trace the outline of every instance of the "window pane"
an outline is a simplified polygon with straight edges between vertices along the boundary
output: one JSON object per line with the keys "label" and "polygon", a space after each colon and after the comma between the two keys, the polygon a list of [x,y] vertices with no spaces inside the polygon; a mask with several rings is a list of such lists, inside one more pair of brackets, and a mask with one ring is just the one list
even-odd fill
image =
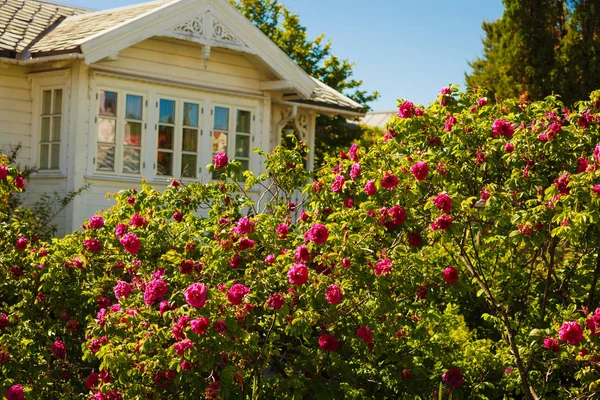
{"label": "window pane", "polygon": [[244,171],[249,170],[249,161],[245,160],[242,160],[241,163],[241,167],[239,172],[237,175],[237,179],[240,181],[245,181],[245,178],[243,174]]}
{"label": "window pane", "polygon": [[40,146],[40,169],[46,169],[48,168],[49,150],[49,145],[45,144]]}
{"label": "window pane", "polygon": [[163,123],[167,123],[174,124],[175,122],[175,101],[162,99],[160,101],[160,113],[159,122]]}
{"label": "window pane", "polygon": [[116,127],[116,120],[110,119],[99,118],[98,123],[97,141],[100,142],[111,143],[115,143]]}
{"label": "window pane", "polygon": [[53,125],[52,132],[52,140],[55,141],[60,141],[61,125],[61,117],[53,117],[52,119]]}
{"label": "window pane", "polygon": [[174,127],[159,125],[159,135],[158,148],[165,149],[173,149]]}
{"label": "window pane", "polygon": [[236,141],[235,156],[238,157],[249,157],[250,153],[250,137],[245,135],[236,135]]}
{"label": "window pane", "polygon": [[215,107],[214,114],[214,130],[222,130],[229,131],[229,109],[222,107]]}
{"label": "window pane", "polygon": [[251,125],[251,113],[248,111],[237,110],[236,127],[236,131],[242,133],[250,133]]}
{"label": "window pane", "polygon": [[50,140],[50,132],[51,118],[49,117],[43,117],[42,119],[41,142],[46,142]]}
{"label": "window pane", "polygon": [[215,153],[220,152],[227,153],[227,133],[223,132],[214,132],[213,135],[213,144],[212,149],[213,153]]}
{"label": "window pane", "polygon": [[184,104],[184,110],[183,125],[197,127],[198,125],[198,111],[199,107],[197,104],[185,103]]}
{"label": "window pane", "polygon": [[51,149],[51,163],[50,168],[53,169],[57,169],[59,168],[60,154],[60,144],[52,144]]}
{"label": "window pane", "polygon": [[141,146],[142,123],[132,122],[126,122],[125,127],[124,140],[124,144],[130,146],[137,146],[137,147]]}
{"label": "window pane", "polygon": [[195,152],[197,151],[197,145],[198,129],[190,129],[184,128],[183,132],[182,151]]}
{"label": "window pane", "polygon": [[54,98],[53,109],[54,107],[53,113],[56,114],[61,114],[62,112],[62,89],[56,89],[58,90],[54,90]]}
{"label": "window pane", "polygon": [[117,92],[101,91],[100,92],[99,100],[100,104],[99,114],[107,116],[117,116]]}
{"label": "window pane", "polygon": [[195,178],[196,176],[196,157],[195,155],[191,155],[183,154],[182,157],[182,164],[181,166],[182,176],[188,178]]}
{"label": "window pane", "polygon": [[140,167],[141,149],[124,148],[123,167],[123,173],[140,174]]}
{"label": "window pane", "polygon": [[158,152],[157,157],[157,175],[163,175],[172,176],[172,167],[173,155],[172,153]]}
{"label": "window pane", "polygon": [[143,120],[142,119],[143,100],[142,96],[131,95],[127,94],[126,97],[126,112],[125,114],[127,119]]}
{"label": "window pane", "polygon": [[42,109],[42,114],[45,115],[51,114],[51,105],[52,91],[50,90],[45,90],[44,92],[43,90]]}
{"label": "window pane", "polygon": [[99,145],[97,153],[97,170],[104,171],[114,171],[114,164],[115,146],[107,146]]}

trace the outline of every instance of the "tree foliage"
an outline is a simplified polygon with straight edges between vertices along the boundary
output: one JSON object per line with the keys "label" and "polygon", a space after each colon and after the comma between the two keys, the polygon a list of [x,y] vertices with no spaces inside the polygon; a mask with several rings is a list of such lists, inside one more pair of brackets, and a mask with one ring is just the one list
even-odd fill
{"label": "tree foliage", "polygon": [[[332,53],[332,40],[326,41],[324,33],[311,40],[306,31],[306,27],[301,24],[299,16],[291,11],[284,5],[277,0],[231,0],[232,4],[264,33],[306,72],[336,90],[345,94],[363,106],[365,110],[369,109],[368,105],[379,97],[377,92],[371,93],[360,88],[364,82],[353,78],[353,63],[347,59],[341,59]],[[325,154],[334,154],[347,147],[361,136],[361,130],[347,124],[346,120],[341,117],[329,117],[321,114],[317,119],[315,155],[317,161],[322,161]]]}
{"label": "tree foliage", "polygon": [[567,104],[572,104],[576,101],[585,99],[588,93],[600,86],[600,4],[593,0],[504,0],[505,10],[503,16],[495,21],[483,23],[483,56],[470,63],[473,71],[465,77],[468,85],[483,85],[502,98],[515,97],[532,100],[538,100],[554,93],[560,94]]}

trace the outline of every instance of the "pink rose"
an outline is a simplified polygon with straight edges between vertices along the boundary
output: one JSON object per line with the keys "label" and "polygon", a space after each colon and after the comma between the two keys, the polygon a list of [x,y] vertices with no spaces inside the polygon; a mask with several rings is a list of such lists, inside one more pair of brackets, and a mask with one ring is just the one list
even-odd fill
{"label": "pink rose", "polygon": [[400,105],[399,109],[398,116],[402,118],[411,118],[414,112],[414,104],[409,101],[405,101]]}
{"label": "pink rose", "polygon": [[127,298],[130,294],[133,288],[132,287],[129,283],[119,280],[114,288],[114,291],[116,299],[119,300],[122,298]]}
{"label": "pink rose", "polygon": [[90,390],[95,388],[98,385],[99,381],[99,374],[94,371],[92,371],[88,376],[85,381],[85,384],[86,388]]}
{"label": "pink rose", "polygon": [[208,318],[197,318],[199,319],[192,320],[190,324],[192,331],[199,335],[203,335],[207,331],[210,326],[210,323]]}
{"label": "pink rose", "polygon": [[543,343],[544,347],[554,352],[555,352],[559,351],[560,347],[558,341],[553,338],[546,338]]}
{"label": "pink rose", "polygon": [[501,119],[497,119],[499,120],[495,120],[492,126],[492,136],[494,137],[503,136],[508,138],[512,138],[514,134],[514,129],[512,125],[508,121]]}
{"label": "pink rose", "polygon": [[245,238],[240,239],[239,244],[239,248],[241,251],[254,247],[255,243],[254,240],[249,239],[244,237]]}
{"label": "pink rose", "polygon": [[173,213],[173,219],[177,222],[181,222],[183,220],[184,214],[178,211],[177,211]]}
{"label": "pink rose", "polygon": [[121,238],[120,242],[125,250],[131,254],[134,255],[138,253],[141,247],[141,244],[139,238],[133,233],[129,233],[125,235]]}
{"label": "pink rose", "polygon": [[184,356],[186,350],[190,349],[194,347],[193,343],[188,339],[184,339],[184,340],[178,342],[173,345],[175,352],[180,356]]}
{"label": "pink rose", "polygon": [[289,227],[287,224],[283,223],[282,223],[277,226],[276,231],[277,234],[279,239],[285,239],[289,233]]}
{"label": "pink rose", "polygon": [[511,153],[513,152],[515,148],[513,144],[509,142],[505,145],[504,149],[507,153]]}
{"label": "pink rose", "polygon": [[24,237],[20,237],[16,242],[15,246],[18,250],[25,251],[28,245],[29,241],[28,239]]}
{"label": "pink rose", "polygon": [[0,313],[0,331],[2,331],[6,329],[10,324],[10,322],[6,314],[4,313]]}
{"label": "pink rose", "polygon": [[18,189],[23,189],[25,185],[25,181],[23,176],[19,174],[15,179],[14,184]]}
{"label": "pink rose", "polygon": [[373,342],[372,335],[372,331],[369,327],[365,326],[361,326],[356,332],[356,336],[362,339],[365,343],[370,344]]}
{"label": "pink rose", "polygon": [[381,183],[384,188],[389,191],[389,190],[393,190],[397,185],[399,181],[399,179],[394,175],[386,171],[385,176],[381,179]]}
{"label": "pink rose", "polygon": [[416,108],[415,111],[415,116],[420,116],[424,115],[424,110],[420,108]]}
{"label": "pink rose", "polygon": [[333,336],[329,334],[325,333],[319,337],[318,344],[319,342],[319,347],[324,350],[330,352],[334,352],[338,350],[340,346],[340,342]]}
{"label": "pink rose", "polygon": [[245,296],[250,293],[250,289],[242,284],[234,284],[227,293],[227,297],[229,301],[232,305],[239,305],[242,303]]}
{"label": "pink rose", "polygon": [[452,209],[452,200],[449,195],[445,194],[447,193],[443,193],[436,196],[433,200],[433,202],[438,209],[442,210],[447,213],[451,211]]}
{"label": "pink rose", "polygon": [[564,173],[561,177],[554,180],[554,183],[560,194],[561,195],[569,195],[570,191],[568,187],[569,182],[568,173]]}
{"label": "pink rose", "polygon": [[445,231],[449,229],[453,220],[451,216],[444,214],[443,215],[437,218],[434,223],[432,223],[431,227],[432,231],[440,230],[444,230]]}
{"label": "pink rose", "polygon": [[352,180],[354,180],[360,176],[361,172],[361,164],[360,164],[356,163],[358,164],[353,164],[350,169],[350,176]]}
{"label": "pink rose", "polygon": [[346,198],[344,202],[344,207],[347,208],[353,208],[354,204],[354,200],[351,198]]}
{"label": "pink rose", "polygon": [[265,262],[270,265],[271,264],[273,264],[275,260],[275,256],[273,254],[269,254],[265,259]]}
{"label": "pink rose", "polygon": [[130,220],[130,225],[138,228],[145,227],[149,224],[149,222],[146,218],[141,216],[140,214],[136,212],[132,217],[131,222]]}
{"label": "pink rose", "polygon": [[207,290],[208,292],[207,286],[203,283],[193,283],[186,289],[184,293],[184,297],[187,303],[191,306],[195,308],[201,308],[205,306],[207,295]]}
{"label": "pink rose", "polygon": [[127,225],[123,224],[118,224],[116,228],[115,229],[115,236],[118,238],[122,237],[127,231],[128,228]]}
{"label": "pink rose", "polygon": [[578,165],[577,172],[577,173],[581,173],[586,172],[587,169],[589,165],[589,162],[585,156],[581,156],[577,161],[577,167]]}
{"label": "pink rose", "polygon": [[350,159],[354,162],[358,162],[359,159],[357,153],[359,149],[359,148],[356,144],[352,144],[349,150],[348,155]]}
{"label": "pink rose", "polygon": [[318,245],[323,244],[327,241],[329,234],[327,227],[324,225],[316,223],[305,233],[304,237],[305,241],[309,241],[314,243]]}
{"label": "pink rose", "polygon": [[446,131],[449,132],[452,130],[453,126],[456,122],[457,121],[455,117],[451,114],[446,117],[445,128]]}
{"label": "pink rose", "polygon": [[412,232],[414,233],[410,233],[408,237],[408,244],[414,247],[419,247],[423,245],[423,241],[422,237],[420,233]]}
{"label": "pink rose", "polygon": [[269,297],[269,298],[266,303],[267,306],[272,308],[277,309],[281,308],[285,302],[285,299],[283,295],[279,294],[274,294]]}
{"label": "pink rose", "polygon": [[104,218],[100,216],[92,216],[89,220],[88,227],[91,228],[95,229],[99,229],[103,227],[105,223]]}
{"label": "pink rose", "polygon": [[418,180],[422,180],[426,179],[429,170],[428,166],[426,162],[420,161],[415,164],[411,167],[411,171],[414,177]]}
{"label": "pink rose", "polygon": [[488,100],[487,97],[481,97],[483,98],[479,98],[477,101],[478,106],[480,107],[484,106],[488,104]]}
{"label": "pink rose", "polygon": [[253,233],[255,228],[255,223],[251,221],[248,217],[242,217],[237,223],[235,228],[231,230],[233,231],[232,232],[237,234],[239,235],[243,235]]}
{"label": "pink rose", "polygon": [[100,241],[98,239],[94,238],[89,238],[84,241],[83,244],[90,252],[94,253],[98,253],[101,251],[102,245]]}
{"label": "pink rose", "polygon": [[215,167],[217,168],[221,168],[225,167],[228,163],[228,158],[226,154],[222,152],[218,152],[214,157],[213,162]]}
{"label": "pink rose", "polygon": [[291,284],[299,286],[307,282],[309,273],[308,269],[305,265],[301,264],[296,264],[290,268],[287,274],[288,280]]}
{"label": "pink rose", "polygon": [[388,275],[391,270],[392,264],[390,259],[389,258],[385,258],[376,263],[376,267],[374,268],[374,272],[376,276],[384,275]]}
{"label": "pink rose", "polygon": [[592,189],[592,190],[596,195],[600,196],[600,184],[595,184]]}
{"label": "pink rose", "polygon": [[60,340],[56,340],[53,344],[51,350],[53,355],[58,359],[63,359],[63,361],[66,357],[66,348],[64,343]]}
{"label": "pink rose", "polygon": [[5,394],[7,400],[23,400],[24,398],[24,391],[22,385],[18,384],[12,386],[8,388]]}
{"label": "pink rose", "polygon": [[327,288],[325,295],[326,299],[330,304],[334,305],[338,304],[342,301],[343,297],[343,295],[340,287],[336,285],[332,284]]}
{"label": "pink rose", "polygon": [[559,336],[560,340],[566,342],[571,345],[577,345],[583,338],[583,330],[579,322],[575,321],[571,321],[567,322],[564,322],[559,330]]}
{"label": "pink rose", "polygon": [[443,380],[450,388],[454,389],[458,389],[464,385],[464,375],[460,368],[453,368],[445,372],[442,376]]}
{"label": "pink rose", "polygon": [[156,279],[146,286],[144,296],[144,301],[146,305],[151,306],[157,301],[161,300],[168,292],[168,287],[167,283],[163,280],[159,279]]}
{"label": "pink rose", "polygon": [[300,245],[297,249],[295,253],[295,258],[297,261],[306,262],[310,261],[311,256],[307,246],[305,245]]}
{"label": "pink rose", "polygon": [[364,188],[364,189],[368,196],[375,194],[376,190],[376,189],[375,185],[373,181],[369,180],[366,184]]}
{"label": "pink rose", "polygon": [[338,192],[342,190],[344,185],[345,181],[344,177],[341,175],[336,175],[334,179],[334,181],[331,187],[332,192]]}
{"label": "pink rose", "polygon": [[443,277],[446,282],[451,285],[453,285],[458,281],[459,277],[458,271],[453,267],[447,267],[443,272]]}
{"label": "pink rose", "polygon": [[8,169],[4,166],[0,165],[0,180],[4,180],[8,175]]}

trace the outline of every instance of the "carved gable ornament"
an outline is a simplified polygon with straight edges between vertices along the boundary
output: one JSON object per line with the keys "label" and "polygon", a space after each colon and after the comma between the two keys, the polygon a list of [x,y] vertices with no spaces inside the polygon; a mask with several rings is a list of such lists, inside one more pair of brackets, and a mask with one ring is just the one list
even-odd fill
{"label": "carved gable ornament", "polygon": [[203,14],[196,17],[165,32],[164,36],[172,37],[185,40],[190,40],[205,45],[219,47],[223,47],[250,52],[249,47],[242,42],[214,13],[208,11]]}

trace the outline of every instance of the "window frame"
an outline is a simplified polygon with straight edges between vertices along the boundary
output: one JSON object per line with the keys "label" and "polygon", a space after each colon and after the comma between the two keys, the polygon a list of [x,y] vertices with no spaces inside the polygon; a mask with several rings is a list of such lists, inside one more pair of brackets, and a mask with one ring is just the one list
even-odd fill
{"label": "window frame", "polygon": [[[144,157],[146,153],[148,129],[147,130],[148,107],[148,92],[125,89],[104,85],[99,85],[95,88],[96,96],[96,101],[93,109],[95,117],[93,127],[93,157],[91,165],[93,174],[97,175],[117,177],[130,177],[139,178],[144,175],[145,161]],[[116,121],[115,136],[115,146],[114,167],[113,171],[102,170],[98,169],[98,151],[99,143],[104,143],[98,141],[98,130],[100,118],[114,119]],[[102,116],[100,113],[100,95],[101,91],[117,93],[117,111],[115,117],[109,116]],[[140,150],[139,165],[139,173],[135,173],[123,172],[125,153],[125,148],[137,148]],[[127,102],[127,95],[142,97],[142,119],[138,120],[127,118],[126,112]],[[128,122],[141,123],[141,137],[139,146],[125,145],[125,127]]]}
{"label": "window frame", "polygon": [[[213,102],[211,106],[210,135],[211,142],[210,143],[211,161],[215,154],[212,150],[212,146],[214,138],[214,134],[215,128],[214,119],[217,107],[228,108],[229,110],[229,118],[228,122],[229,126],[227,141],[227,155],[229,160],[248,161],[248,170],[253,170],[253,146],[255,135],[256,109],[249,106],[244,106],[237,104],[222,102]],[[249,137],[248,157],[244,157],[241,159],[236,158],[236,142],[238,134]],[[250,119],[249,124],[250,132],[248,133],[237,131],[237,117],[238,111],[245,111],[250,113]],[[212,174],[211,179],[214,180],[218,179],[218,174]],[[241,177],[245,170],[241,170],[240,173]]]}
{"label": "window frame", "polygon": [[[46,173],[55,173],[61,171],[62,144],[64,117],[64,109],[65,103],[64,98],[65,92],[62,87],[50,88],[41,88],[40,105],[40,112],[38,117],[39,123],[39,140],[37,140],[37,163],[39,171]],[[52,161],[53,149],[55,145],[58,145],[58,166],[52,169]],[[50,92],[50,98],[49,113],[45,113],[44,108],[44,92]],[[48,139],[43,142],[43,137],[44,119],[49,119],[48,134]],[[56,113],[56,92],[61,90],[61,98],[60,113]],[[41,158],[43,153],[42,147],[48,145],[47,152],[46,166],[42,166]],[[55,138],[55,119],[60,118],[60,126],[57,141]]]}

